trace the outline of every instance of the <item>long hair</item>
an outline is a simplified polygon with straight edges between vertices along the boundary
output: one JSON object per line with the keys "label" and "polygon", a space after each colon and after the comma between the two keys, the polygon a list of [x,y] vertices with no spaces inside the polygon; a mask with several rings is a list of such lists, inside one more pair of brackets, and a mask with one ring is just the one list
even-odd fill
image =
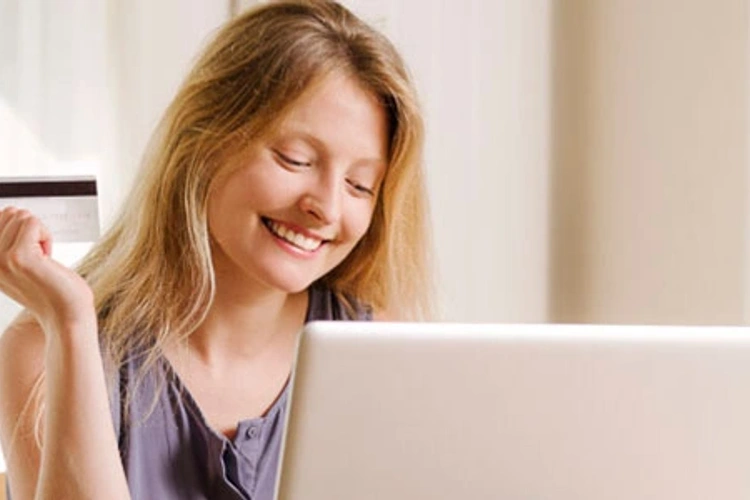
{"label": "long hair", "polygon": [[265,3],[233,19],[219,31],[200,56],[159,123],[143,161],[141,173],[116,222],[77,268],[94,290],[102,346],[109,377],[132,352],[145,353],[144,370],[154,365],[166,343],[187,338],[203,321],[211,305],[215,288],[207,214],[207,199],[212,181],[223,166],[222,158],[238,144],[257,139],[275,127],[304,92],[332,71],[345,72],[378,98],[386,110],[390,127],[389,162],[369,230],[348,257],[321,280],[342,298],[348,297],[403,319],[428,318],[431,311],[431,294],[426,199],[422,166],[423,124],[415,92],[402,59],[389,41],[342,6],[331,1],[281,1]]}

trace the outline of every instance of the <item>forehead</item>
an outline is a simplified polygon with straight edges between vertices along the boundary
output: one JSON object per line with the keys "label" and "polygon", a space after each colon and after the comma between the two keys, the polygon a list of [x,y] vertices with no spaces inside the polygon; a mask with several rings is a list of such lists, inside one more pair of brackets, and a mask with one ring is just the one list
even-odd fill
{"label": "forehead", "polygon": [[315,138],[328,148],[350,155],[386,160],[388,148],[388,123],[386,109],[373,92],[369,91],[354,78],[345,74],[335,72],[324,77],[307,91],[288,109],[276,130],[276,135],[280,137],[295,136]]}

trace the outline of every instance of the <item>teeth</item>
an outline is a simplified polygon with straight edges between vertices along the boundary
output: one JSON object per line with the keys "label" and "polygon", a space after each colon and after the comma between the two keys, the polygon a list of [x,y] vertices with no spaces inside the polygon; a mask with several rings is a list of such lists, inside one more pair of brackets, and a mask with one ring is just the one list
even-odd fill
{"label": "teeth", "polygon": [[304,235],[297,233],[286,227],[274,221],[270,221],[269,226],[272,232],[286,241],[303,250],[312,252],[321,246],[322,240],[305,237]]}
{"label": "teeth", "polygon": [[292,239],[295,245],[302,247],[306,246],[306,238],[299,234],[294,234],[292,238],[289,239]]}

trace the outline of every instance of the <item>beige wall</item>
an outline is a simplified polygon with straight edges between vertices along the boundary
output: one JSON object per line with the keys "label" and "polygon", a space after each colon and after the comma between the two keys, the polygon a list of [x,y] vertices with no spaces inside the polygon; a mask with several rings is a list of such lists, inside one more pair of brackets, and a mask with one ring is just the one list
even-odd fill
{"label": "beige wall", "polygon": [[[467,0],[460,2],[421,0],[345,0],[346,4],[383,29],[403,51],[421,91],[428,122],[427,164],[444,319],[466,321],[530,322],[555,321],[638,323],[740,323],[750,310],[750,266],[746,265],[748,225],[747,137],[748,95],[748,0]],[[236,9],[256,0],[214,2],[138,1],[113,3],[108,10],[109,41],[115,132],[101,178],[102,218],[107,223],[132,180],[147,137],[195,53],[210,32]],[[177,9],[181,14],[181,23],[170,22]]]}
{"label": "beige wall", "polygon": [[748,70],[748,9],[746,0],[616,0],[598,1],[566,0],[557,2],[553,25],[554,97],[551,236],[550,319],[556,321],[626,323],[671,323],[686,324],[741,323],[744,319],[746,249]]}

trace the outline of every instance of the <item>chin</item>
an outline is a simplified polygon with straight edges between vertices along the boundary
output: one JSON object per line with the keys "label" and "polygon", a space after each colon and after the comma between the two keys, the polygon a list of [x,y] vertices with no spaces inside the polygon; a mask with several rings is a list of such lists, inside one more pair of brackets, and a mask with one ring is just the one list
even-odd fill
{"label": "chin", "polygon": [[318,278],[295,279],[287,277],[288,278],[280,278],[272,280],[269,280],[269,284],[278,289],[288,294],[297,294],[303,292],[309,288]]}

